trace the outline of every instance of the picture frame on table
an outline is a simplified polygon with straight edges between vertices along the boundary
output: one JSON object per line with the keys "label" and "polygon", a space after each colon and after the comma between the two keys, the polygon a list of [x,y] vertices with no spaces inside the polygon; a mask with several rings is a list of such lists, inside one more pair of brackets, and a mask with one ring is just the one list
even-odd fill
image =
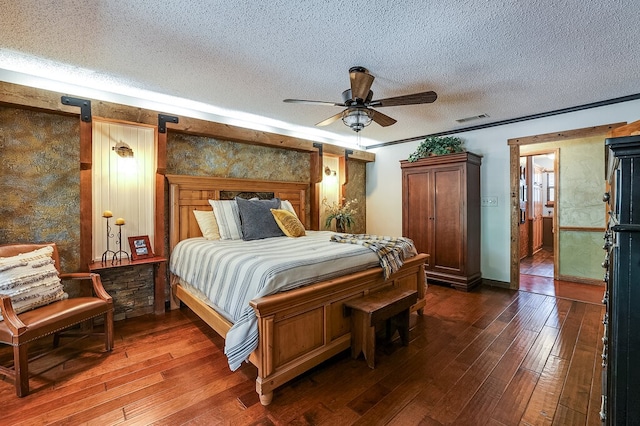
{"label": "picture frame on table", "polygon": [[145,236],[134,236],[128,237],[128,240],[131,252],[131,258],[133,261],[146,258],[155,257],[151,246],[150,241],[148,236],[144,235]]}

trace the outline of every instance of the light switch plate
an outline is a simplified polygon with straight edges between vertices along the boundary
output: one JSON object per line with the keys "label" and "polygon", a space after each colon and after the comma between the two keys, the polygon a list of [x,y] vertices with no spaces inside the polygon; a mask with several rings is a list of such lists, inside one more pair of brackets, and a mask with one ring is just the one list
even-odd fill
{"label": "light switch plate", "polygon": [[497,207],[498,205],[498,199],[499,198],[490,196],[488,197],[482,197],[481,200],[481,206],[484,207]]}

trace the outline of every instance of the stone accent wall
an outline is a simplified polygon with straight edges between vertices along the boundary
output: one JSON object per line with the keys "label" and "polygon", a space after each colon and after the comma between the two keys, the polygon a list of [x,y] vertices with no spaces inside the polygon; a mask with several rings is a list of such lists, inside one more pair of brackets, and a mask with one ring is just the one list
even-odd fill
{"label": "stone accent wall", "polygon": [[355,161],[349,161],[348,168],[348,182],[345,187],[345,198],[348,200],[356,199],[359,201],[358,206],[358,211],[355,217],[355,226],[348,232],[357,233],[366,233],[366,163]]}
{"label": "stone accent wall", "polygon": [[126,266],[99,271],[104,288],[112,297],[114,301],[114,320],[118,321],[123,319],[152,313],[154,301],[154,275],[153,271],[154,265]]}
{"label": "stone accent wall", "polygon": [[[79,159],[80,145],[78,117],[0,105],[0,193],[4,196],[0,208],[0,244],[23,242],[57,242],[60,251],[62,271],[75,272],[86,268],[79,264],[80,228],[79,216],[80,172]],[[167,173],[302,182],[308,182],[310,178],[310,154],[306,152],[227,141],[206,137],[169,132],[167,147]],[[105,288],[114,299],[117,320],[153,312],[153,265],[142,265],[99,271]],[[365,232],[365,163],[350,161],[347,197],[361,200],[356,232]],[[66,290],[72,295],[78,294],[78,289],[67,286]],[[310,212],[310,200],[307,200],[307,211]],[[164,195],[168,210],[168,194]],[[168,230],[164,244],[168,245]],[[136,118],[118,117],[124,120]]]}
{"label": "stone accent wall", "polygon": [[79,196],[80,190],[79,167],[79,118],[22,109],[0,106],[0,193],[2,197],[0,204],[0,244],[31,242],[55,242],[58,246],[63,271],[73,272],[79,270],[80,219]]}

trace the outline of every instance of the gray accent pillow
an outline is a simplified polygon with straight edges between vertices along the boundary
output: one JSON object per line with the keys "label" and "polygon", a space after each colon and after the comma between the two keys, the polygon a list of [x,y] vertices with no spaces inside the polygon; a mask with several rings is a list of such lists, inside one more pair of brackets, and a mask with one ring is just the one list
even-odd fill
{"label": "gray accent pillow", "polygon": [[237,197],[235,198],[239,209],[243,239],[247,241],[281,236],[285,235],[277,224],[269,209],[278,209],[280,206],[280,199],[276,198],[269,200],[247,200]]}

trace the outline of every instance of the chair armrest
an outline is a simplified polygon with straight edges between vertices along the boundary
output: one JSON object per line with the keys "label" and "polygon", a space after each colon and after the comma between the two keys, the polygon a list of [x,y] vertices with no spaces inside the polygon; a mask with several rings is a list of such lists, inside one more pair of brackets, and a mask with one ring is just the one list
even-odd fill
{"label": "chair armrest", "polygon": [[27,327],[19,318],[16,313],[12,305],[11,298],[5,295],[0,295],[0,309],[5,323],[11,332],[14,336],[18,336],[26,331]]}
{"label": "chair armrest", "polygon": [[73,279],[78,280],[87,279],[85,280],[91,279],[91,273],[87,272],[86,273],[82,272],[78,272],[80,273],[61,273],[59,274],[59,278],[63,280]]}
{"label": "chair armrest", "polygon": [[59,275],[60,279],[67,280],[91,280],[92,282],[94,292],[97,297],[109,303],[112,303],[112,297],[107,293],[102,284],[100,275],[95,273],[64,273]]}

